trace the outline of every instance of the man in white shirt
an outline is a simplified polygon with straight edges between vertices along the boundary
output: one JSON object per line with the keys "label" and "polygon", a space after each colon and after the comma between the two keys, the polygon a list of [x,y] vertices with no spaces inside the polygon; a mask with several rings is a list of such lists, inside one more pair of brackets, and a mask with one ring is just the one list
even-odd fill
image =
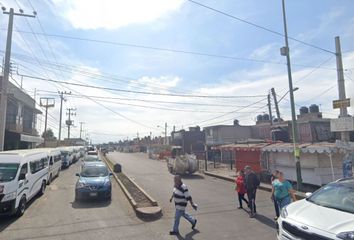
{"label": "man in white shirt", "polygon": [[192,227],[193,231],[196,225],[197,221],[197,220],[187,213],[185,211],[188,202],[189,200],[191,204],[194,209],[196,209],[197,205],[193,203],[192,197],[190,195],[187,187],[182,181],[181,176],[177,175],[174,178],[174,186],[173,193],[170,199],[170,202],[172,202],[173,197],[174,199],[176,211],[175,214],[174,226],[172,231],[170,231],[170,235],[178,235],[179,233],[179,229],[180,218],[183,217],[187,220],[192,224]]}

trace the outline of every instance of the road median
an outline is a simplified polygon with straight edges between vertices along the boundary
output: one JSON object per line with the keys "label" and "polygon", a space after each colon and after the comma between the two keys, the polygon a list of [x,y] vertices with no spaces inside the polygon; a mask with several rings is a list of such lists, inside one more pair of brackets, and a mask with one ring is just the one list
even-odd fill
{"label": "road median", "polygon": [[159,218],[162,214],[162,210],[158,205],[157,201],[154,199],[142,188],[132,179],[128,176],[122,172],[117,173],[113,171],[115,164],[106,156],[102,155],[102,158],[106,163],[113,175],[116,180],[125,194],[138,217],[142,218],[153,219]]}

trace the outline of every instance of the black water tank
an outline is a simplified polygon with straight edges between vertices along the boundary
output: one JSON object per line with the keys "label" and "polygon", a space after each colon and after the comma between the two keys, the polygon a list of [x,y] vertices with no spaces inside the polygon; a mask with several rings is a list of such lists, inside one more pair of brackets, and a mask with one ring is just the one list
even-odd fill
{"label": "black water tank", "polygon": [[263,121],[263,115],[258,115],[257,117],[257,121]]}
{"label": "black water tank", "polygon": [[308,107],[304,106],[303,105],[300,109],[300,115],[307,114],[309,111]]}
{"label": "black water tank", "polygon": [[270,119],[269,114],[263,114],[263,120],[265,121],[269,121]]}
{"label": "black water tank", "polygon": [[309,107],[310,113],[319,113],[319,106],[315,104],[313,104]]}
{"label": "black water tank", "polygon": [[234,126],[240,125],[239,124],[239,120],[235,119],[233,122]]}
{"label": "black water tank", "polygon": [[278,129],[280,128],[271,130],[271,134],[273,142],[274,141],[279,141],[288,142],[290,141],[288,132],[282,129]]}

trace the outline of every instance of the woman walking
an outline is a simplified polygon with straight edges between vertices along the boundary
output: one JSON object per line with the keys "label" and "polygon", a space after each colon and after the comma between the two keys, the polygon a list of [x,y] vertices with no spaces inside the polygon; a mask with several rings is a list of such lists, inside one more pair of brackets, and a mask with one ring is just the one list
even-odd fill
{"label": "woman walking", "polygon": [[279,212],[286,206],[291,203],[291,199],[296,202],[295,192],[290,182],[284,179],[284,174],[280,171],[278,174],[278,179],[274,180],[272,184],[272,195],[274,194],[275,201],[277,201]]}
{"label": "woman walking", "polygon": [[247,206],[249,203],[244,197],[246,193],[245,182],[245,175],[243,170],[241,170],[238,176],[235,181],[236,185],[236,190],[238,194],[239,205],[238,209],[242,209],[243,208],[242,203],[242,201],[246,202]]}
{"label": "woman walking", "polygon": [[[273,202],[276,215],[274,218],[274,220],[277,220],[280,214],[278,205],[276,199],[275,201],[274,193],[272,193],[271,198],[272,202]],[[271,178],[271,183],[273,187],[273,183],[277,178],[278,180],[278,176],[279,172],[280,171],[276,170],[272,173]]]}

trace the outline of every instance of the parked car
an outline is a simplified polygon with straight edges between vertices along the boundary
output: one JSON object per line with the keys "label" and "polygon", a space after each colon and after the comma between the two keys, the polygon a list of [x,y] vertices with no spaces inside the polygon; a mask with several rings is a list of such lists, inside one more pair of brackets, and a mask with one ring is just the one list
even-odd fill
{"label": "parked car", "polygon": [[15,151],[8,151],[0,152],[0,215],[11,215],[15,214],[18,216],[22,216],[26,209],[27,203],[38,194],[40,195],[44,194],[46,187],[46,182],[48,178],[48,155],[46,151],[30,150],[17,150]]}
{"label": "parked car", "polygon": [[278,239],[321,239],[354,240],[354,178],[349,178],[330,183],[324,186],[312,194],[307,192],[307,198],[293,203],[282,209],[281,214],[277,221],[278,231]]}
{"label": "parked car", "polygon": [[88,150],[87,155],[98,155],[97,151],[95,150],[91,151],[89,151]]}
{"label": "parked car", "polygon": [[81,159],[81,166],[83,167],[89,163],[98,163],[102,161],[98,158],[98,156],[96,155],[86,155],[85,157]]}
{"label": "parked car", "polygon": [[56,148],[34,148],[36,149],[31,149],[31,151],[36,152],[46,152],[47,154],[48,164],[49,166],[48,171],[48,175],[47,184],[50,185],[52,181],[55,177],[59,176],[62,166],[62,160],[61,153],[60,149]]}
{"label": "parked car", "polygon": [[70,158],[70,151],[66,148],[60,148],[61,157],[62,163],[62,168],[67,168],[69,167],[71,163]]}
{"label": "parked car", "polygon": [[104,163],[91,163],[85,165],[82,169],[80,174],[76,174],[79,178],[76,184],[75,193],[75,201],[91,199],[100,199],[111,200],[111,179],[112,173],[110,173],[107,167]]}

